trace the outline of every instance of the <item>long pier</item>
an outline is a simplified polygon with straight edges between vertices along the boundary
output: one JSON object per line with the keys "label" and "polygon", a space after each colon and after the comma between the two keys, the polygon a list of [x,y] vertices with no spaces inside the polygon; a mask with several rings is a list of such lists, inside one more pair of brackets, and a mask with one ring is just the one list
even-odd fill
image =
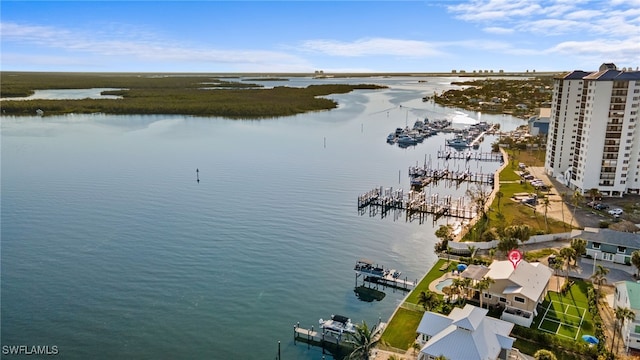
{"label": "long pier", "polygon": [[433,215],[435,220],[443,216],[446,216],[465,219],[472,219],[476,217],[477,212],[472,204],[468,204],[463,197],[453,201],[450,195],[440,198],[438,194],[428,195],[423,191],[410,190],[405,198],[402,189],[394,190],[390,188],[386,189],[381,188],[375,188],[363,194],[358,197],[358,208],[363,215],[366,207],[370,208],[370,216],[375,216],[378,208],[382,210],[382,217],[385,217],[388,211],[392,209],[406,211],[406,217],[407,221],[413,219],[416,215],[421,216],[427,214]]}
{"label": "long pier", "polygon": [[458,151],[442,150],[437,150],[437,158],[441,159],[450,160],[479,161],[500,162],[504,162],[504,159],[501,153],[487,152]]}
{"label": "long pier", "polygon": [[452,182],[459,186],[463,182],[478,183],[482,185],[494,185],[494,174],[489,174],[474,172],[472,172],[468,169],[464,171],[451,171],[448,169],[433,169],[427,166],[421,167],[416,166],[414,167],[409,167],[408,173],[410,178],[411,186],[418,189],[432,184],[436,184],[441,180]]}

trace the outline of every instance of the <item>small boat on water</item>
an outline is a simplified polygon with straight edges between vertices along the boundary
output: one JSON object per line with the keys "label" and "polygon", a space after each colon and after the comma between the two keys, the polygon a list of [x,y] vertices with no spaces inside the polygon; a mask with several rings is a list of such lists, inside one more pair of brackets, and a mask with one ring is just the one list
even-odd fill
{"label": "small boat on water", "polygon": [[403,146],[408,146],[415,145],[419,142],[417,140],[409,136],[410,135],[402,134],[404,135],[400,135],[397,140],[398,145]]}
{"label": "small boat on water", "polygon": [[458,134],[452,139],[448,139],[446,140],[446,144],[451,147],[460,148],[466,148],[470,146],[468,142],[463,136]]}
{"label": "small boat on water", "polygon": [[350,334],[356,334],[356,326],[352,323],[350,318],[340,315],[332,315],[330,319],[324,320],[321,318],[319,321],[320,327],[324,335],[330,335],[334,337],[339,338],[345,333]]}
{"label": "small boat on water", "polygon": [[374,265],[372,261],[366,259],[362,259],[358,261],[357,260],[354,270],[367,276],[371,275],[379,277],[385,276],[386,272],[384,268],[380,266]]}

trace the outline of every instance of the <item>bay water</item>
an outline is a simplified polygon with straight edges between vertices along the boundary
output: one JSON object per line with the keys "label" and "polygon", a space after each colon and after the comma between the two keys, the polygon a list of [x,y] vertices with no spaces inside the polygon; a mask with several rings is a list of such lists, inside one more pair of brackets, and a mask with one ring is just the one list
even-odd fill
{"label": "bay water", "polygon": [[[459,127],[480,121],[499,123],[504,131],[525,123],[509,116],[470,113],[421,101],[421,97],[450,88],[453,78],[377,78],[361,79],[293,79],[268,85],[300,86],[329,82],[380,83],[390,87],[383,90],[361,90],[331,97],[339,103],[338,109],[273,119],[249,120],[162,115],[122,116],[98,114],[34,117],[2,117],[1,230],[1,340],[3,347],[17,345],[57,347],[61,359],[275,359],[279,348],[282,359],[331,359],[319,349],[293,342],[293,325],[318,328],[318,319],[340,314],[370,324],[387,320],[406,293],[387,289],[383,300],[364,303],[355,294],[354,262],[363,257],[399,271],[410,280],[420,279],[437,259],[433,251],[436,227],[453,220],[409,222],[398,212],[385,218],[357,212],[357,196],[378,186],[409,189],[408,167],[430,161],[433,166],[466,169],[483,173],[496,171],[499,163],[447,162],[435,157],[450,135],[440,134],[405,150],[384,141],[396,127],[412,126],[415,119],[450,119]],[[467,187],[458,188],[434,187],[427,191],[462,197]],[[492,137],[488,137],[479,150],[489,152]]]}

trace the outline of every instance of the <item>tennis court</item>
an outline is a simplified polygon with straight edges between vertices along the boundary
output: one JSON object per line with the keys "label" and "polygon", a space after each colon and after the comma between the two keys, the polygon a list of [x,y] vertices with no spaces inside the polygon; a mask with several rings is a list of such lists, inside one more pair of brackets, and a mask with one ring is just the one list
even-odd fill
{"label": "tennis court", "polygon": [[539,330],[551,333],[572,339],[577,339],[587,311],[586,308],[554,300],[551,300],[548,304],[543,315],[543,317],[538,326]]}

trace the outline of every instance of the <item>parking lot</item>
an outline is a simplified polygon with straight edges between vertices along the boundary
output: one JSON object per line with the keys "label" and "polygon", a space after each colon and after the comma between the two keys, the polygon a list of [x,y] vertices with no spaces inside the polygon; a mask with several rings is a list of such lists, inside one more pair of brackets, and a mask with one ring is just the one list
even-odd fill
{"label": "parking lot", "polygon": [[[613,214],[607,212],[613,209],[628,209],[640,203],[640,195],[630,194],[626,194],[622,197],[606,197],[596,203],[604,204],[607,208],[595,209],[586,205],[592,200],[586,196],[584,200],[576,207],[572,204],[571,199],[572,190],[559,182],[555,178],[551,178],[546,175],[542,167],[527,167],[534,178],[542,180],[543,183],[552,185],[549,194],[556,208],[553,216],[550,211],[550,216],[559,219],[557,216],[561,210],[565,212],[564,216],[567,223],[567,212],[571,214],[574,218],[574,223],[581,227],[599,227],[601,221],[616,222],[619,220],[627,220],[635,224],[640,223],[640,215],[625,211],[620,214],[619,218],[615,218]],[[564,211],[560,208],[564,205]],[[564,200],[562,194],[565,194]]]}

